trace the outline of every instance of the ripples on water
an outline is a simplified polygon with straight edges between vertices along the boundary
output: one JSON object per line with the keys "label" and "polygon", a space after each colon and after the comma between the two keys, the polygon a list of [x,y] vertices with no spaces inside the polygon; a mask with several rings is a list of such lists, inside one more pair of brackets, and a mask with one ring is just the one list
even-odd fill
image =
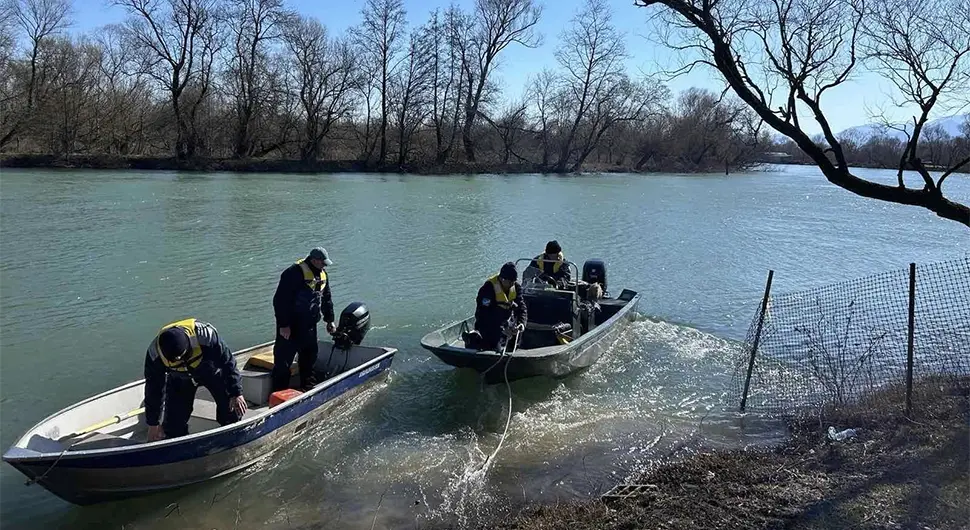
{"label": "ripples on water", "polygon": [[[783,434],[774,422],[736,415],[732,379],[738,345],[759,302],[765,270],[776,268],[776,289],[789,290],[966,252],[965,230],[912,208],[888,206],[855,198],[826,184],[804,167],[779,173],[710,177],[655,176],[543,177],[441,177],[169,174],[159,173],[4,172],[0,227],[2,238],[2,434],[4,449],[38,419],[75,401],[138,377],[146,345],[161,324],[190,314],[212,321],[235,349],[272,338],[271,297],[281,270],[316,244],[325,244],[336,262],[331,273],[337,313],[354,299],[367,302],[376,323],[366,341],[400,348],[387,382],[364,393],[310,434],[245,473],[141,499],[82,509],[68,506],[36,487],[25,488],[17,471],[2,465],[3,526],[166,528],[372,528],[383,528],[474,523],[524,502],[588,497],[602,492],[649,464],[687,446],[729,447],[776,442]],[[479,282],[510,258],[535,256],[552,237],[561,241],[570,259],[606,258],[612,292],[627,287],[642,291],[642,316],[591,369],[559,382],[540,379],[514,382],[511,427],[500,452],[484,474],[479,469],[498,444],[509,412],[505,384],[483,386],[475,375],[450,369],[417,345],[421,335],[471,312]]]}

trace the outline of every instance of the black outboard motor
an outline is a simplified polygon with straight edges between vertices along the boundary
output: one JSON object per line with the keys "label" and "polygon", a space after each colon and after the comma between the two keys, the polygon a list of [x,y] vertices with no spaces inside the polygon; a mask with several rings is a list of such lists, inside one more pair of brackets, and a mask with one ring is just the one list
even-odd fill
{"label": "black outboard motor", "polygon": [[604,261],[599,259],[589,259],[584,262],[582,274],[582,281],[590,284],[593,283],[598,283],[602,286],[605,296],[608,292],[606,265]]}
{"label": "black outboard motor", "polygon": [[370,327],[370,314],[365,304],[361,302],[355,302],[350,304],[341,312],[338,323],[338,327],[333,336],[333,342],[336,348],[344,350],[349,350],[352,345],[360,345]]}

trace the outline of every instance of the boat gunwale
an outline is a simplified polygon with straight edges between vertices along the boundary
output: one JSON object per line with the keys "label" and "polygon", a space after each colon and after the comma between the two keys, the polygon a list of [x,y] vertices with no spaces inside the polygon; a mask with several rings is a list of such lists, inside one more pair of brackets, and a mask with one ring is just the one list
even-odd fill
{"label": "boat gunwale", "polygon": [[532,349],[531,352],[549,348],[550,351],[535,355],[521,354],[517,351],[512,353],[502,353],[486,350],[476,350],[453,346],[449,343],[439,346],[432,345],[425,340],[435,334],[440,334],[444,331],[474,318],[473,316],[452,322],[425,335],[421,341],[421,346],[436,354],[440,351],[456,354],[468,354],[473,356],[498,358],[504,356],[525,359],[541,359],[555,356],[574,347],[578,347],[597,339],[597,337],[614,325],[632,309],[639,301],[641,293],[633,290],[635,294],[612,316],[576,340],[564,345],[556,345]]}
{"label": "boat gunwale", "polygon": [[[363,347],[384,350],[376,357],[324,382],[295,398],[286,401],[274,407],[267,407],[264,411],[240,421],[211,429],[174,438],[117,447],[71,451],[66,448],[60,451],[42,452],[29,449],[22,445],[27,443],[29,434],[39,426],[59,416],[84,405],[105,397],[144,383],[145,379],[130,382],[75,403],[49,415],[29,428],[2,456],[2,460],[9,463],[27,463],[47,460],[51,458],[74,459],[120,454],[177,445],[200,440],[243,428],[266,419],[269,416],[295,405],[351,376],[396,354],[399,349],[385,346],[365,346]],[[275,343],[275,340],[251,346],[236,352],[232,356],[237,357]],[[12,449],[38,453],[31,455],[10,455]],[[226,449],[230,450],[247,444],[241,444]]]}

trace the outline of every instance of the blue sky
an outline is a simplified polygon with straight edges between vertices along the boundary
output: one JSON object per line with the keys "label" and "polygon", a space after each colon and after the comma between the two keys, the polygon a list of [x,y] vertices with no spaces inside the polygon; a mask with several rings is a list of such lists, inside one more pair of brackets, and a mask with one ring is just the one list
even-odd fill
{"label": "blue sky", "polygon": [[[516,45],[510,46],[502,55],[498,74],[506,97],[519,97],[529,77],[546,66],[555,67],[554,51],[559,35],[582,4],[582,0],[538,0],[544,7],[538,30],[543,36],[543,44],[535,50]],[[836,131],[870,122],[870,111],[881,109],[889,113],[897,120],[908,120],[911,115],[894,108],[886,94],[888,87],[878,76],[861,72],[855,79],[827,94],[822,107]],[[608,0],[614,15],[614,22],[620,31],[625,33],[631,58],[628,62],[632,71],[655,72],[665,67],[676,67],[678,58],[648,38],[653,29],[648,21],[650,10],[633,6],[633,0]],[[288,5],[299,12],[316,17],[332,31],[340,33],[359,22],[363,0],[289,0]],[[74,32],[91,32],[106,24],[120,22],[125,16],[123,10],[110,4],[107,0],[74,0]],[[475,0],[404,0],[410,26],[415,27],[426,21],[429,13],[436,8],[445,8],[453,2],[469,9]],[[692,86],[718,90],[723,86],[716,73],[708,70],[696,70],[690,74],[668,82],[672,92],[676,93]],[[813,121],[805,120],[802,125],[812,134],[820,131]]]}

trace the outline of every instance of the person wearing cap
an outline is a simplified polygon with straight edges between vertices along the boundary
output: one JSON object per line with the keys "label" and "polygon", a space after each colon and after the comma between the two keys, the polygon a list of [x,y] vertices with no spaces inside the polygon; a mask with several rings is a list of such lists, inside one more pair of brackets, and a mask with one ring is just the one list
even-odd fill
{"label": "person wearing cap", "polygon": [[[239,421],[248,409],[242,394],[241,375],[231,351],[221,338],[213,324],[190,318],[165,325],[152,341],[146,353],[144,399],[149,442],[165,438],[172,438],[188,434],[188,422],[191,415],[198,386],[204,386],[210,393],[216,404],[216,420],[221,425],[226,425]],[[159,425],[164,400],[164,418]]]}
{"label": "person wearing cap", "polygon": [[565,264],[565,259],[560,244],[555,240],[547,242],[544,253],[539,255],[530,263],[530,267],[535,267],[539,272],[539,278],[555,286],[562,286],[571,280],[571,275],[569,270],[569,266]]}
{"label": "person wearing cap", "polygon": [[299,260],[282,272],[273,301],[277,330],[274,348],[274,365],[271,378],[273,391],[290,388],[290,371],[294,357],[297,353],[301,389],[309,389],[314,385],[313,368],[318,355],[317,324],[322,318],[326,323],[327,332],[332,335],[335,331],[333,306],[329,281],[325,268],[333,264],[325,248],[318,247],[311,250],[305,259]]}
{"label": "person wearing cap", "polygon": [[503,339],[516,333],[524,331],[528,316],[526,304],[520,295],[521,287],[518,282],[518,273],[514,263],[508,261],[501,268],[499,273],[488,278],[477,293],[474,329],[480,337],[478,350],[502,350],[505,341]]}

